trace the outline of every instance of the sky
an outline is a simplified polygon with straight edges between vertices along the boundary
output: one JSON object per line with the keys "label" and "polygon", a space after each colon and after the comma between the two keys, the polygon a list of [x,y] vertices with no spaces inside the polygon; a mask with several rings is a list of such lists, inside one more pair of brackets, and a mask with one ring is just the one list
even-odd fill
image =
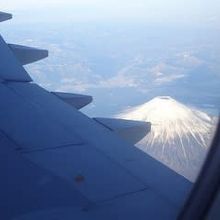
{"label": "sky", "polygon": [[217,26],[220,22],[220,0],[150,0],[1,0],[0,7],[2,11],[9,11],[16,15],[22,20],[21,15],[25,15],[26,19],[30,21],[33,20],[38,19],[38,21],[62,21],[66,20],[79,21],[132,21],[154,23],[175,23],[201,25],[210,25]]}

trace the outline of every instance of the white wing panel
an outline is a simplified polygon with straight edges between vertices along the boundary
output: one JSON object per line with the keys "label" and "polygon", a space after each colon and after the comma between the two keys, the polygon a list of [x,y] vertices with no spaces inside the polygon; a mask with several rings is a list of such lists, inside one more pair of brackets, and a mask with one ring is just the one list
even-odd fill
{"label": "white wing panel", "polygon": [[[78,125],[86,127],[83,121],[79,121],[79,118],[75,117],[74,113],[81,114],[70,106],[64,103],[56,97],[37,86],[33,84],[25,83],[9,83],[6,85],[0,84],[0,97],[4,104],[0,116],[1,123],[0,128],[18,144],[18,151],[40,166],[52,171],[56,175],[64,177],[88,198],[93,201],[104,200],[123,194],[144,189],[146,187],[143,183],[114,161],[98,150],[90,143],[76,132]],[[57,107],[53,104],[57,103]]]}
{"label": "white wing panel", "polygon": [[5,220],[11,220],[17,217],[25,215],[28,213],[33,213],[38,212],[41,210],[47,210],[56,209],[59,207],[77,207],[78,209],[82,209],[88,206],[91,202],[78,191],[74,187],[74,185],[69,183],[63,178],[57,176],[45,169],[34,164],[28,160],[21,156],[19,152],[14,150],[16,144],[7,137],[0,130],[0,172],[1,176],[0,189],[0,219]]}
{"label": "white wing panel", "polygon": [[118,196],[133,192],[140,191],[146,188],[144,184],[125,169],[92,146],[91,144],[80,146],[73,146],[41,151],[38,151],[22,154],[26,157],[40,166],[46,168],[54,173],[59,176],[64,177],[78,190],[86,197],[91,201],[95,202],[100,201],[112,199],[117,196]]}
{"label": "white wing panel", "polygon": [[14,220],[52,220],[56,219],[69,220],[128,220],[174,220],[177,218],[178,210],[173,208],[167,201],[163,199],[159,196],[151,191],[147,190],[127,195],[115,199],[110,201],[105,202],[101,204],[96,204],[96,206],[89,206],[86,212],[81,209],[76,207],[60,207],[56,209],[45,210],[41,210],[37,212],[29,213]]}
{"label": "white wing panel", "polygon": [[[18,144],[20,150],[32,150],[48,148],[54,148],[62,146],[71,145],[79,145],[83,144],[83,140],[78,136],[74,132],[74,130],[67,130],[64,123],[57,118],[53,116],[53,108],[46,109],[33,100],[29,100],[27,97],[23,96],[16,91],[16,83],[12,85],[0,83],[0,110],[1,108],[0,115],[0,128]],[[26,85],[21,83],[19,86],[22,87]]]}

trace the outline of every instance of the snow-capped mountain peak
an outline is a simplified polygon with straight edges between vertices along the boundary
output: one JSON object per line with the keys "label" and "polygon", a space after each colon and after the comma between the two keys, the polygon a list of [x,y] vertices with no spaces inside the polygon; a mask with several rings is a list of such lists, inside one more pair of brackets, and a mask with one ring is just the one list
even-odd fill
{"label": "snow-capped mountain peak", "polygon": [[137,120],[148,121],[152,123],[152,130],[151,135],[153,139],[152,141],[157,141],[162,143],[166,142],[170,142],[177,137],[181,139],[185,136],[186,137],[192,136],[200,145],[205,147],[204,136],[209,132],[213,125],[212,118],[205,113],[196,109],[188,107],[172,98],[168,96],[161,96],[155,98],[148,102],[144,104],[134,108],[132,108],[121,114],[119,116],[126,119],[133,119]]}
{"label": "snow-capped mountain peak", "polygon": [[[142,105],[129,109],[117,116],[121,118],[139,120],[151,122],[152,126],[151,132],[138,144],[138,147],[160,160],[178,172],[190,178],[194,175],[188,175],[186,171],[186,167],[193,170],[194,168],[198,170],[198,168],[201,164],[210,142],[214,129],[214,121],[212,117],[205,113],[195,108],[187,106],[168,96],[159,96]],[[190,165],[195,166],[190,168]]]}

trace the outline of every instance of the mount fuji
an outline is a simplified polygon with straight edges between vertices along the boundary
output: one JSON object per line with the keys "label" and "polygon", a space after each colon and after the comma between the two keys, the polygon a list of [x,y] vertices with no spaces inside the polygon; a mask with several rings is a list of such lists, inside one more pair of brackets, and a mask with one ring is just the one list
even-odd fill
{"label": "mount fuji", "polygon": [[214,132],[216,122],[217,122],[216,118],[209,115],[197,109],[185,105],[168,96],[161,96],[155,98],[144,104],[127,110],[116,116],[124,119],[139,120],[151,122],[152,126],[151,131],[148,135],[137,144],[137,147],[163,163],[188,179],[194,181],[198,174],[206,155]]}

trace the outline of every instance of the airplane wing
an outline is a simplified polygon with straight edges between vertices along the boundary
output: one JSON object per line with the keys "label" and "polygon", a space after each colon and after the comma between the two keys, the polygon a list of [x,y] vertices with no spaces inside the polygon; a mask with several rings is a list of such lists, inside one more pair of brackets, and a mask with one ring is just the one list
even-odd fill
{"label": "airplane wing", "polygon": [[[90,96],[53,92],[47,91],[34,83],[29,75],[22,66],[48,56],[46,51],[17,45],[7,44],[0,35],[0,148],[0,171],[1,177],[0,186],[0,218],[6,220],[33,220],[37,219],[46,220],[58,219],[67,220],[71,219],[84,220],[107,220],[124,219],[128,220],[139,219],[175,219],[186,198],[191,186],[190,182],[140,150],[135,148],[133,144],[150,130],[150,123],[98,118],[92,119],[80,112],[79,109],[92,101]],[[0,21],[10,18],[10,14],[0,13]]]}

